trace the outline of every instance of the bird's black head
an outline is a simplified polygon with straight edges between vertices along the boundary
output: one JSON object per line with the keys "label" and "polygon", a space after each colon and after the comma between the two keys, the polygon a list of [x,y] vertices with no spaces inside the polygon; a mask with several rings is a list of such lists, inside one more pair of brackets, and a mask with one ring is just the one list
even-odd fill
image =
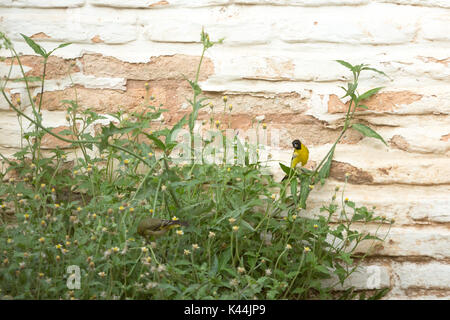
{"label": "bird's black head", "polygon": [[300,140],[297,139],[293,141],[292,144],[295,149],[300,150],[301,148],[301,144]]}

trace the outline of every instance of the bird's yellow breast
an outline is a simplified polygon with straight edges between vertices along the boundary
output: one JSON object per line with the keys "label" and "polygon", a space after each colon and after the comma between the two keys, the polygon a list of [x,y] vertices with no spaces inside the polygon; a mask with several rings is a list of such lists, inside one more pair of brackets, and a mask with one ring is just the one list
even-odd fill
{"label": "bird's yellow breast", "polygon": [[295,168],[298,163],[301,163],[302,166],[306,165],[307,162],[309,157],[309,152],[308,148],[304,145],[302,143],[301,149],[295,149],[294,152],[291,163],[291,167],[294,168]]}

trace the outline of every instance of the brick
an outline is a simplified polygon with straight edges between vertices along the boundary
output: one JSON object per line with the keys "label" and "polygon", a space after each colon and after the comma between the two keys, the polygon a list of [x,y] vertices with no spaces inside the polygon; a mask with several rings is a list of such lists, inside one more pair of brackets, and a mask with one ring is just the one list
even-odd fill
{"label": "brick", "polygon": [[400,135],[396,135],[392,137],[390,141],[391,145],[392,146],[404,151],[407,151],[409,147],[409,144],[405,138]]}
{"label": "brick", "polygon": [[133,14],[124,16],[105,15],[87,15],[64,13],[26,13],[14,11],[3,16],[0,22],[0,26],[9,37],[13,40],[23,40],[20,33],[30,36],[45,33],[45,41],[69,42],[93,43],[92,39],[98,37],[107,44],[120,44],[129,42],[136,39],[136,18]]}
{"label": "brick", "polygon": [[330,177],[331,177],[339,181],[345,181],[346,174],[349,174],[348,181],[349,183],[358,184],[368,184],[373,183],[374,179],[372,175],[347,163],[338,162],[333,160],[330,171]]}
{"label": "brick", "polygon": [[436,290],[416,289],[410,289],[406,292],[401,294],[395,294],[389,293],[385,296],[384,300],[450,300],[450,296],[447,291]]}
{"label": "brick", "polygon": [[[355,144],[355,140],[361,139],[361,135],[354,131],[355,136],[351,136],[347,143],[339,145],[335,152],[334,160],[331,173],[334,178],[342,181],[346,172],[350,173],[349,179],[351,183],[360,184],[366,184],[385,185],[399,183],[407,185],[421,185],[450,184],[450,174],[446,155],[436,156],[412,154],[396,150],[387,151],[382,143],[372,138],[365,138]],[[304,140],[310,151],[310,161],[320,161],[331,145],[319,147],[321,143],[332,143],[334,135],[329,135],[319,126],[310,129],[304,124],[298,123],[296,132],[292,131],[290,135],[284,133],[282,137],[296,137]],[[275,167],[273,173],[277,176],[283,174],[280,168]],[[299,124],[303,127],[302,133],[297,132]],[[290,152],[286,150],[286,159],[290,159]],[[316,137],[321,134],[325,134],[323,139]],[[334,131],[337,136],[339,131]],[[289,147],[283,144],[283,148]],[[315,141],[319,145],[314,145]],[[356,152],[358,156],[354,157]]]}
{"label": "brick", "polygon": [[[42,148],[45,149],[52,149],[58,147],[62,149],[66,149],[71,147],[71,143],[66,142],[55,137],[47,133],[42,137],[41,144]],[[60,134],[61,131],[71,129],[70,127],[66,126],[58,126],[58,127],[51,130],[53,133],[61,135]],[[75,136],[70,136],[60,135],[64,138],[68,139],[75,140]]]}
{"label": "brick", "polygon": [[391,58],[391,61],[386,61],[382,63],[383,67],[382,68],[388,75],[397,79],[402,78],[406,79],[417,78],[441,80],[445,80],[449,79],[450,75],[449,57],[447,53],[440,53],[439,50],[434,50],[425,54],[424,56],[420,49],[416,56],[404,57],[399,59]]}
{"label": "brick", "polygon": [[[424,226],[408,227],[405,226],[401,227],[394,227],[387,233],[387,228],[381,228],[377,234],[383,236],[387,235],[385,242],[379,242],[365,241],[357,248],[357,252],[366,252],[374,243],[373,251],[371,251],[371,255],[406,257],[408,256],[427,257],[441,259],[450,257],[450,247],[447,245],[450,240],[450,232],[447,227],[429,226]],[[374,228],[364,228],[372,233],[376,232]]]}
{"label": "brick", "polygon": [[[368,110],[378,112],[390,112],[395,110],[405,105],[408,105],[421,99],[424,96],[408,91],[401,91],[397,92],[381,92],[361,102],[363,104],[368,107]],[[328,102],[328,113],[343,113],[347,112],[349,103],[344,104],[336,95],[330,95]],[[352,109],[354,109],[354,105]]]}
{"label": "brick", "polygon": [[[19,148],[21,147],[20,143],[21,141],[19,125],[18,119],[16,113],[12,111],[8,112],[0,112],[0,146],[8,148]],[[65,112],[49,112],[43,109],[43,125],[46,127],[57,127],[63,123],[65,123]],[[30,124],[30,122],[24,118],[22,118],[22,125],[25,131],[27,131]],[[31,116],[31,108],[26,108],[25,113],[29,116]]]}
{"label": "brick", "polygon": [[[267,121],[274,122],[279,122],[275,117],[280,114],[280,121],[286,122],[286,114],[297,114],[302,113],[309,108],[308,100],[307,96],[294,92],[273,93],[267,92],[254,92],[250,93],[235,93],[227,94],[228,99],[227,106],[232,105],[232,114],[246,114],[258,116],[264,114],[270,115],[270,117]],[[224,94],[216,92],[206,92],[205,95],[209,97],[208,101],[214,105],[214,112],[219,113],[223,112],[223,103],[222,98]]]}
{"label": "brick", "polygon": [[[340,291],[345,290],[353,286],[357,290],[370,290],[386,288],[390,287],[390,276],[389,271],[386,267],[378,265],[369,265],[365,266],[360,266],[345,280],[343,285],[339,284],[334,287],[334,289]],[[322,286],[327,287],[332,286],[339,282],[339,279],[336,275],[331,278],[322,281]]]}
{"label": "brick", "polygon": [[370,0],[235,0],[234,3],[239,4],[246,4],[269,5],[276,5],[297,6],[310,6],[314,7],[327,6],[361,5],[368,4]]}
{"label": "brick", "polygon": [[13,148],[11,147],[19,148],[21,139],[20,136],[20,130],[18,127],[18,122],[17,117],[15,112],[0,112],[0,146],[8,148]]}
{"label": "brick", "polygon": [[[60,78],[67,77],[69,72],[72,73],[80,71],[79,67],[75,64],[75,59],[65,59],[55,56],[50,56],[47,62],[46,73],[46,79],[55,79]],[[26,76],[36,76],[40,77],[43,73],[43,58],[39,56],[24,55],[19,58],[26,71]],[[9,58],[5,61],[8,65],[12,62]],[[14,65],[17,66],[18,64],[16,59],[14,59]],[[22,75],[20,72],[20,78]],[[16,70],[18,67],[15,67]]]}
{"label": "brick", "polygon": [[378,2],[391,3],[405,5],[422,6],[431,7],[435,7],[450,8],[450,3],[446,0],[377,0]]}
{"label": "brick", "polygon": [[[381,188],[376,185],[365,185],[363,189],[358,185],[347,184],[344,193],[344,198],[347,197],[358,206],[365,206],[370,209],[376,207],[373,210],[376,216],[385,216],[387,220],[395,219],[395,227],[401,227],[404,225],[431,225],[435,223],[447,223],[450,219],[449,200],[446,195],[450,192],[450,186],[439,186],[434,185],[426,186],[390,185],[385,185]],[[308,212],[311,216],[320,214],[320,208],[331,201],[331,196],[335,193],[334,188],[340,186],[340,191],[336,194],[340,200],[343,183],[330,179],[322,188],[316,189],[311,193],[307,203]],[[340,207],[340,201],[336,202]]]}
{"label": "brick", "polygon": [[428,16],[423,19],[421,25],[421,34],[424,39],[434,41],[450,41],[450,18],[447,13],[438,16],[428,17]]}
{"label": "brick", "polygon": [[434,127],[427,125],[414,135],[413,132],[413,128],[400,128],[393,131],[399,134],[395,134],[389,141],[391,147],[411,153],[426,154],[445,155],[449,148],[449,143],[441,135],[447,129],[444,127]]}
{"label": "brick", "polygon": [[298,81],[327,82],[335,80],[341,80],[343,72],[339,64],[331,60],[325,59],[307,59],[303,57],[295,57],[280,55],[275,56],[265,55],[263,56],[255,54],[256,55],[223,55],[216,64],[216,77],[228,81],[235,79],[251,80],[280,81]]}
{"label": "brick", "polygon": [[417,208],[413,212],[409,213],[411,218],[416,221],[427,221],[441,223],[450,223],[450,210],[447,208],[450,208],[450,199],[440,199],[438,198],[433,201],[421,201]]}
{"label": "brick", "polygon": [[0,3],[0,7],[26,7],[49,8],[65,8],[80,7],[84,5],[86,1],[84,0],[67,0],[63,1],[57,0],[48,0],[44,1],[36,0],[3,0]]}
{"label": "brick", "polygon": [[[6,77],[9,75],[10,80],[11,79],[15,79],[22,78],[23,76],[20,68],[17,64],[13,64],[12,69],[10,74],[10,69],[11,67],[9,59],[5,59],[5,61],[4,62],[0,62],[0,77]],[[23,66],[25,73],[26,73],[31,70],[31,68],[25,65],[26,66]]]}
{"label": "brick", "polygon": [[[358,144],[344,144],[337,148],[335,153],[334,160],[348,164],[365,172],[373,177],[373,184],[385,184],[400,183],[410,185],[422,185],[445,184],[450,183],[450,174],[445,154],[430,156],[430,154],[422,154],[410,153],[398,150],[389,150],[379,140],[372,138],[365,137]],[[359,149],[357,158],[353,155],[355,151]],[[373,128],[378,132],[377,128]]]}
{"label": "brick", "polygon": [[321,10],[315,14],[311,14],[299,12],[294,15],[294,12],[281,20],[278,26],[280,31],[280,38],[285,41],[291,43],[318,42],[357,44],[370,44],[374,45],[387,44],[396,44],[407,43],[413,40],[417,32],[416,22],[420,16],[411,14],[407,16],[400,14],[395,8],[388,11],[383,7],[377,6],[376,7],[358,10],[348,10],[336,12],[329,12],[326,10]]}
{"label": "brick", "polygon": [[[411,11],[407,19],[403,17],[398,9],[394,8],[387,12],[383,6],[377,6],[372,9],[361,7],[355,7],[338,10],[325,7],[318,11],[314,8],[288,7],[279,6],[272,7],[269,16],[264,6],[237,6],[221,10],[217,8],[203,8],[195,11],[189,10],[166,10],[141,17],[142,22],[148,25],[146,29],[146,35],[149,40],[164,42],[198,42],[200,31],[203,25],[212,36],[218,38],[225,37],[228,44],[260,44],[267,43],[273,39],[281,39],[288,42],[314,42],[378,44],[393,44],[406,43],[413,40],[417,31],[417,22],[421,16],[416,12]],[[163,22],[171,21],[170,25]]]}
{"label": "brick", "polygon": [[[80,105],[90,107],[97,112],[113,113],[121,109],[129,111],[136,111],[141,110],[146,96],[145,81],[135,81],[129,80],[127,83],[127,90],[98,89],[94,88],[86,88],[81,86],[77,86],[77,97]],[[189,91],[189,86],[186,81],[162,80],[164,81],[149,81],[149,97],[154,94],[155,98],[150,104],[156,106],[163,104],[165,109],[173,110],[177,110],[181,104],[185,101],[184,97]],[[60,101],[66,99],[75,99],[74,90],[65,90],[49,91],[44,94],[43,108],[47,110],[60,110],[65,108]]]}
{"label": "brick", "polygon": [[[291,143],[294,139],[301,138],[302,143],[308,146],[327,143],[333,143],[339,134],[338,130],[327,129],[324,124],[309,116],[301,114],[292,114],[286,113],[282,114],[276,113],[264,113],[265,118],[264,121],[267,125],[268,132],[278,130],[281,138],[278,145],[276,147],[285,149],[286,159],[291,159]],[[228,115],[222,116],[222,112],[218,106],[219,110],[215,112],[214,119],[218,119],[223,123],[227,125],[230,118],[231,128],[239,129],[242,133],[251,128],[256,128],[256,115],[252,115],[247,113],[232,113],[229,118]],[[350,135],[345,138],[343,143],[355,143],[354,137],[357,136],[358,142],[360,138],[358,135]],[[200,113],[199,118],[208,122],[211,115],[206,113]],[[300,137],[298,127],[302,127],[302,133]],[[308,164],[312,165],[312,161]],[[262,130],[261,126],[258,127]]]}
{"label": "brick", "polygon": [[[225,38],[227,44],[264,44],[269,42],[271,37],[271,26],[261,21],[248,20],[247,22],[230,20],[228,21],[218,21],[214,23],[210,22],[206,24],[206,30],[211,36],[211,41],[216,41],[221,38]],[[147,22],[145,30],[145,35],[148,40],[159,42],[179,42],[183,43],[200,42],[200,34],[203,26],[202,21],[207,19],[189,21],[189,19],[181,20],[177,14],[177,17],[170,17]],[[158,20],[171,20],[170,25]]]}
{"label": "brick", "polygon": [[[292,115],[288,109],[283,112],[277,113],[275,109],[280,107],[278,100],[285,100],[289,106],[299,103],[302,108],[301,102],[297,102],[298,94],[278,94],[272,99],[268,99],[251,95],[237,95],[229,96],[229,100],[234,106],[231,115],[227,109],[224,117],[221,96],[211,99],[214,105],[214,119],[219,120],[225,125],[230,121],[231,127],[241,130],[246,130],[254,127],[255,117],[264,111],[268,130],[277,129],[283,130],[283,137],[289,137],[281,141],[283,147],[290,148],[292,140],[298,136],[298,126],[301,125],[305,131],[301,139],[308,144],[332,143],[338,135],[338,131],[325,128],[323,124],[311,117],[300,114]],[[127,83],[127,90],[96,89],[77,86],[77,95],[80,106],[88,106],[99,112],[115,112],[121,109],[129,111],[136,111],[141,110],[146,93],[144,85],[145,81],[129,81]],[[183,80],[159,80],[157,81],[149,81],[149,96],[154,95],[156,100],[151,101],[151,105],[158,106],[163,103],[163,108],[168,109],[169,113],[164,113],[165,121],[172,124],[183,116],[190,108],[185,99],[191,96],[192,92],[188,84]],[[47,91],[44,96],[43,108],[47,110],[61,110],[65,108],[60,101],[64,99],[75,99],[73,89]],[[207,124],[211,116],[210,107],[201,110],[199,114],[199,120],[205,120]],[[352,142],[351,137],[356,136],[360,140],[359,134],[354,134],[348,138],[343,141]],[[246,105],[253,105],[253,110],[247,112]]]}
{"label": "brick", "polygon": [[[432,120],[433,116],[429,116],[416,119],[416,117],[408,117],[414,122],[404,127],[391,128],[381,129],[380,132],[388,140],[391,147],[410,153],[414,153],[428,155],[445,155],[448,151],[450,146],[448,142],[443,138],[448,130],[447,124],[443,121],[436,121]],[[415,128],[414,124],[420,121],[425,124],[419,128]],[[389,141],[389,136],[391,137]]]}
{"label": "brick", "polygon": [[[7,101],[4,97],[2,93],[0,91],[0,111],[5,110],[9,110],[10,107],[8,102]],[[12,101],[11,98],[12,100],[11,94],[9,89],[5,89],[5,95],[6,95],[8,100],[11,101]]]}
{"label": "brick", "polygon": [[393,266],[393,271],[396,277],[399,287],[403,289],[415,289],[419,288],[424,289],[431,289],[450,290],[450,265],[445,263],[437,262],[426,263],[428,262],[420,263],[407,262],[403,263],[395,263]]}
{"label": "brick", "polygon": [[[92,75],[99,77],[122,78],[136,80],[143,80],[148,81],[168,79],[173,80],[183,80],[184,76],[190,79],[194,79],[199,61],[201,57],[179,55],[152,57],[148,63],[133,63],[125,62],[113,57],[106,57],[99,54],[85,54],[80,60],[83,67],[83,74]],[[206,80],[210,75],[214,73],[214,66],[212,62],[209,58],[205,57],[202,64],[199,80]]]}
{"label": "brick", "polygon": [[203,7],[219,5],[223,5],[230,4],[232,0],[166,0],[129,0],[125,2],[118,0],[91,0],[90,3],[96,6],[100,6],[120,8],[154,8],[177,7],[175,6],[184,7]]}

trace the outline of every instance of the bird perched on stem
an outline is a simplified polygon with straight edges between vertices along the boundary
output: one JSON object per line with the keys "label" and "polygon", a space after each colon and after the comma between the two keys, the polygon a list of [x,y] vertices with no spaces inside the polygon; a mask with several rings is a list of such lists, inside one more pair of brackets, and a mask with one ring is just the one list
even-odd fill
{"label": "bird perched on stem", "polygon": [[184,226],[188,226],[188,223],[178,220],[170,220],[155,218],[145,218],[140,222],[137,230],[139,235],[140,235],[148,240],[148,238],[156,238],[161,236],[165,234],[169,230],[176,227]]}
{"label": "bird perched on stem", "polygon": [[[302,144],[300,140],[296,139],[292,143],[294,149],[291,161],[291,165],[290,166],[293,170],[297,165],[299,162],[303,166],[307,163],[309,156],[309,151],[307,147],[303,144]],[[282,180],[283,181],[288,178],[287,174]]]}

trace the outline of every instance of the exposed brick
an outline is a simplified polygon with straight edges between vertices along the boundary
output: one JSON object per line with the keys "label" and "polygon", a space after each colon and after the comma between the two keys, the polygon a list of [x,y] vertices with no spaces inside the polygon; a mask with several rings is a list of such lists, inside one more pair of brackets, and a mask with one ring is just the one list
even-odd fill
{"label": "exposed brick", "polygon": [[[107,57],[97,54],[86,54],[80,59],[83,66],[83,72],[88,75],[93,75],[97,77],[106,77],[123,78],[135,80],[144,80],[146,81],[168,79],[175,80],[183,80],[184,76],[190,79],[194,79],[199,61],[201,57],[182,55],[164,56],[152,57],[148,63],[133,63],[125,62],[113,57]],[[199,80],[204,80],[214,73],[214,66],[212,62],[209,58],[205,57],[202,63]]]}
{"label": "exposed brick", "polygon": [[[291,140],[298,138],[311,149],[307,168],[314,169],[338,136],[348,104],[340,100],[338,86],[349,80],[350,73],[333,60],[342,59],[355,63],[366,63],[387,73],[393,81],[370,72],[360,78],[361,87],[387,87],[364,103],[370,110],[357,113],[358,121],[370,124],[389,144],[388,148],[376,139],[366,138],[355,130],[349,130],[337,146],[330,177],[324,186],[315,188],[308,199],[307,210],[301,211],[308,217],[318,213],[324,203],[328,203],[336,185],[342,186],[346,173],[351,173],[344,193],[359,206],[376,207],[374,214],[396,220],[385,242],[377,244],[366,267],[380,267],[381,282],[369,282],[371,272],[356,272],[343,286],[354,285],[359,291],[394,286],[387,299],[449,299],[450,291],[448,280],[450,201],[450,174],[448,164],[450,133],[447,119],[450,111],[448,83],[450,76],[450,59],[446,45],[450,39],[449,0],[119,0],[40,0],[3,0],[0,29],[13,39],[17,51],[27,54],[22,59],[27,76],[39,76],[42,71],[42,62],[25,43],[19,33],[25,33],[49,50],[63,42],[76,42],[72,46],[58,51],[49,61],[43,115],[44,125],[58,132],[66,128],[64,99],[76,99],[66,72],[71,69],[80,104],[102,113],[141,110],[147,93],[143,84],[150,83],[148,94],[156,97],[150,104],[168,109],[162,126],[171,125],[192,109],[185,97],[192,97],[192,90],[182,76],[194,78],[198,61],[200,32],[203,26],[214,41],[225,36],[224,45],[216,46],[206,54],[200,76],[202,89],[214,106],[213,118],[220,120],[222,130],[230,126],[244,135],[246,129],[259,126],[256,119],[267,124],[267,136],[271,136],[274,129],[280,129],[280,145],[272,148],[273,158],[287,164],[292,153]],[[19,150],[21,140],[16,116],[0,95],[0,152],[7,156]],[[23,83],[10,81],[5,91],[13,101],[20,96],[25,113],[31,114]],[[68,145],[46,134],[43,139],[44,149],[57,146],[67,149]],[[211,110],[207,107],[200,110],[199,117],[208,129]],[[0,62],[0,78],[9,72],[8,60]],[[271,161],[277,180],[283,176],[277,161]],[[233,111],[224,110],[222,94],[228,95],[228,105],[233,104]],[[11,79],[21,78],[20,70],[14,64]],[[32,83],[33,95],[38,92],[38,83]],[[383,223],[382,236],[389,225]],[[365,251],[369,246],[363,245],[358,250]],[[373,232],[377,226],[366,226]]]}
{"label": "exposed brick", "polygon": [[[284,113],[286,114],[270,113],[266,112],[264,121],[267,125],[267,129],[270,135],[270,130],[279,130],[280,136],[280,142],[279,147],[285,149],[291,149],[293,139],[300,139],[307,147],[328,143],[333,143],[339,135],[339,131],[327,128],[323,123],[310,116],[302,114],[294,114]],[[232,128],[237,129],[242,133],[251,128],[257,128],[257,123],[256,116],[246,113],[233,113],[229,116],[227,111],[224,117],[219,106],[219,112],[214,114],[214,120],[220,120],[223,125],[223,129],[227,128],[229,121]],[[344,143],[355,143],[361,139],[359,134],[350,133],[341,141]],[[199,120],[204,120],[208,124],[211,114],[202,111],[199,115]],[[259,129],[262,130],[260,124]]]}
{"label": "exposed brick", "polygon": [[101,36],[97,35],[92,38],[91,39],[92,42],[95,43],[101,43],[105,42],[99,37]]}
{"label": "exposed brick", "polygon": [[[127,90],[97,89],[88,88],[77,86],[77,97],[80,105],[86,107],[90,107],[97,112],[112,113],[121,109],[129,111],[137,111],[141,109],[146,97],[146,91],[143,81],[135,81],[129,80],[127,83]],[[149,91],[148,100],[153,94],[155,98],[150,104],[156,106],[163,104],[165,109],[177,110],[184,99],[184,92],[189,92],[189,86],[185,81],[165,80],[159,81],[149,81]],[[43,109],[50,110],[62,110],[66,108],[61,104],[61,100],[68,99],[75,100],[75,93],[73,89],[66,89],[68,90],[51,91],[44,93]]]}
{"label": "exposed brick", "polygon": [[[232,106],[232,113],[248,113],[256,115],[273,114],[281,114],[292,113],[296,114],[305,112],[309,107],[309,99],[296,92],[277,93],[261,92],[254,92],[250,93],[238,93],[226,94],[228,98],[227,107]],[[223,103],[222,99],[223,95],[215,92],[205,92],[205,94],[213,104],[215,112],[219,113],[223,111]]]}
{"label": "exposed brick", "polygon": [[34,34],[31,36],[29,37],[32,39],[51,39],[51,37],[42,32],[41,32]]}
{"label": "exposed brick", "polygon": [[[387,112],[394,111],[400,107],[398,106],[406,105],[410,104],[421,99],[422,95],[413,92],[407,91],[399,91],[397,92],[382,92],[375,95],[366,100],[362,101],[361,104],[367,106],[369,111],[383,112]],[[349,102],[345,104],[335,95],[330,95],[330,98],[328,102],[328,113],[342,113],[346,112],[348,108]],[[359,110],[365,110],[364,108]],[[354,106],[352,106],[353,111]]]}
{"label": "exposed brick", "polygon": [[[64,59],[53,55],[48,58],[46,70],[46,79],[56,79],[60,78],[67,77],[69,73],[79,72],[80,70],[75,63],[75,59]],[[43,58],[39,56],[24,55],[20,57],[22,65],[30,68],[30,70],[26,72],[26,76],[42,76],[43,71],[44,67],[43,62]],[[19,65],[16,59],[13,60],[14,65]],[[7,58],[6,63],[10,64],[12,60]]]}
{"label": "exposed brick", "polygon": [[404,151],[408,150],[409,144],[404,137],[403,137],[399,135],[396,135],[392,137],[390,141],[391,145],[392,146]]}
{"label": "exposed brick", "polygon": [[[63,149],[70,148],[71,144],[71,143],[66,142],[55,137],[47,133],[42,137],[41,144],[42,148],[47,149],[52,149],[58,147]],[[53,133],[58,134],[64,138],[68,139],[75,140],[75,136],[71,136],[61,135],[60,133],[61,131],[71,129],[67,126],[60,126],[51,130]]]}
{"label": "exposed brick", "polygon": [[333,160],[330,170],[330,177],[331,177],[339,181],[345,181],[345,175],[349,173],[348,180],[349,183],[358,184],[368,184],[373,183],[374,180],[371,174],[353,166],[347,163],[343,163],[338,161]]}
{"label": "exposed brick", "polygon": [[341,101],[337,95],[333,94],[332,93],[329,97],[328,104],[328,112],[331,113],[343,113],[347,111],[349,106],[349,103],[346,104]]}

